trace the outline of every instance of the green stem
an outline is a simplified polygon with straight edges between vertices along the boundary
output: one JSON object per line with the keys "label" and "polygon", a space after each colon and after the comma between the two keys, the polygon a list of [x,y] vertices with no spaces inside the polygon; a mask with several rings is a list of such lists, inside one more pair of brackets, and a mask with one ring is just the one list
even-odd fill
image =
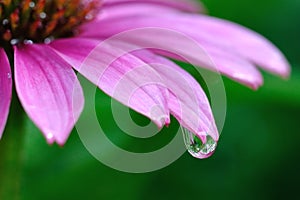
{"label": "green stem", "polygon": [[24,134],[24,119],[25,117],[24,112],[16,95],[14,91],[13,95],[10,112],[6,128],[4,132],[3,137],[0,142],[0,200],[16,200],[20,199],[20,189],[21,173],[23,157],[24,153],[23,154]]}

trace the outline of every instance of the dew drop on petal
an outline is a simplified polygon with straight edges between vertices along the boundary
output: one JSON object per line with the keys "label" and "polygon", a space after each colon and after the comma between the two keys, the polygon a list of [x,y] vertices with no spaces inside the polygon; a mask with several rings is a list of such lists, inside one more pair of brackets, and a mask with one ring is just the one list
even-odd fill
{"label": "dew drop on petal", "polygon": [[210,157],[214,152],[217,146],[217,142],[213,140],[213,139],[211,136],[207,135],[206,138],[206,142],[204,143],[203,144],[202,140],[193,133],[187,129],[182,127],[184,142],[188,151],[193,157],[202,159],[205,158]]}
{"label": "dew drop on petal", "polygon": [[10,41],[11,45],[15,45],[19,43],[19,39],[13,39]]}
{"label": "dew drop on petal", "polygon": [[41,12],[39,15],[41,19],[45,19],[47,16],[48,15],[44,12]]}
{"label": "dew drop on petal", "polygon": [[31,1],[29,4],[29,6],[30,8],[34,8],[35,6],[35,2]]}
{"label": "dew drop on petal", "polygon": [[91,13],[88,13],[85,17],[86,20],[92,20],[94,17],[95,16]]}
{"label": "dew drop on petal", "polygon": [[50,44],[54,39],[55,38],[51,36],[44,39],[44,44]]}
{"label": "dew drop on petal", "polygon": [[7,73],[7,78],[10,79],[11,79],[11,73]]}
{"label": "dew drop on petal", "polygon": [[5,25],[9,24],[9,20],[7,19],[3,19],[2,24],[2,25],[6,26]]}
{"label": "dew drop on petal", "polygon": [[24,42],[23,43],[27,45],[32,44],[33,44],[33,41],[31,40],[24,40]]}

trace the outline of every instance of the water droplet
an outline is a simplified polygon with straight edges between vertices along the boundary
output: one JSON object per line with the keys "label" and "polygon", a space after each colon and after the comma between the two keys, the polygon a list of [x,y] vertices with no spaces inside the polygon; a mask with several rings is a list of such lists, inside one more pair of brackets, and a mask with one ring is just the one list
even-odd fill
{"label": "water droplet", "polygon": [[31,1],[29,4],[29,6],[30,8],[34,8],[35,6],[35,2]]}
{"label": "water droplet", "polygon": [[12,45],[16,45],[20,42],[19,39],[11,39],[10,44]]}
{"label": "water droplet", "polygon": [[25,39],[23,43],[27,45],[32,44],[34,43],[32,42],[34,41]]}
{"label": "water droplet", "polygon": [[182,128],[184,139],[185,144],[188,151],[193,157],[199,158],[201,159],[209,157],[213,154],[217,146],[217,142],[213,140],[213,139],[211,136],[207,135],[206,138],[206,142],[204,143],[203,144],[202,140],[186,128]]}
{"label": "water droplet", "polygon": [[39,15],[41,19],[45,19],[47,16],[48,15],[44,12],[41,12]]}
{"label": "water droplet", "polygon": [[44,39],[44,44],[49,44],[55,39],[53,38],[55,37],[51,36]]}
{"label": "water droplet", "polygon": [[91,13],[88,13],[85,17],[86,20],[92,20],[94,17],[95,16]]}
{"label": "water droplet", "polygon": [[7,78],[10,79],[11,79],[11,73],[7,73]]}
{"label": "water droplet", "polygon": [[7,19],[3,19],[2,21],[2,25],[4,25],[4,26],[8,24],[9,24],[9,20]]}

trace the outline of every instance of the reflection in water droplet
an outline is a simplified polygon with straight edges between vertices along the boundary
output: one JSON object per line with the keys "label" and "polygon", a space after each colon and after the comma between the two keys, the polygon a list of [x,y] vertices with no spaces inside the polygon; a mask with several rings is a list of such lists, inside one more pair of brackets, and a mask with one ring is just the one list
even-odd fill
{"label": "reflection in water droplet", "polygon": [[185,144],[188,151],[193,157],[199,158],[201,159],[209,157],[213,154],[217,146],[217,142],[213,140],[213,138],[208,135],[206,137],[206,143],[203,143],[201,139],[187,129],[182,127],[182,128],[184,139]]}

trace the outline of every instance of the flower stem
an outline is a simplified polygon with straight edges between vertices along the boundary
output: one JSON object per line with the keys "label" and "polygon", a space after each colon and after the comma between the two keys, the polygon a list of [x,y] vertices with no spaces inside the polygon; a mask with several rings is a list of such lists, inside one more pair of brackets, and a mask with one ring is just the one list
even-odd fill
{"label": "flower stem", "polygon": [[24,138],[25,140],[24,127],[25,123],[24,122],[25,117],[24,112],[16,95],[14,90],[13,95],[10,112],[7,124],[4,132],[3,137],[0,142],[0,200],[16,200],[20,199],[20,189],[21,175],[23,156],[24,155],[23,150]]}

